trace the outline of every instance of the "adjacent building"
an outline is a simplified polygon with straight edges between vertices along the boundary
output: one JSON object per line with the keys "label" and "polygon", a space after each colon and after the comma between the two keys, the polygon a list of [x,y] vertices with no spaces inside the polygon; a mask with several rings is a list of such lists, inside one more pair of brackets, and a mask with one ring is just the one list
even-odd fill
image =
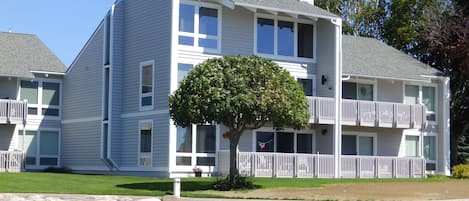
{"label": "adjacent building", "polygon": [[[58,78],[60,102],[57,107],[49,99],[43,100],[44,86],[50,86],[47,78],[37,78],[37,103],[31,104],[34,93],[23,96],[18,91],[14,99],[20,101],[28,99],[27,107],[46,114],[49,108],[59,110],[57,166],[66,166],[77,172],[86,172],[164,177],[190,176],[197,165],[205,175],[226,174],[229,163],[228,158],[229,142],[221,136],[227,129],[222,125],[194,125],[188,128],[176,127],[169,116],[168,96],[178,88],[180,82],[191,68],[209,58],[231,55],[257,55],[271,59],[287,70],[301,84],[310,104],[310,128],[302,130],[265,127],[245,132],[240,140],[238,166],[243,175],[271,177],[424,177],[426,173],[449,174],[449,78],[440,76],[438,71],[375,39],[342,35],[341,18],[313,5],[313,1],[287,0],[219,0],[127,1],[117,0],[65,74],[58,70],[42,70],[37,76]],[[11,136],[28,136],[28,130],[19,124]],[[30,150],[14,143],[25,144],[20,140],[11,140],[10,149]],[[16,89],[31,87],[18,79]],[[37,156],[35,165],[41,165],[41,152],[34,152]],[[43,131],[32,130],[36,136],[41,136]],[[35,149],[41,151],[39,139]]]}

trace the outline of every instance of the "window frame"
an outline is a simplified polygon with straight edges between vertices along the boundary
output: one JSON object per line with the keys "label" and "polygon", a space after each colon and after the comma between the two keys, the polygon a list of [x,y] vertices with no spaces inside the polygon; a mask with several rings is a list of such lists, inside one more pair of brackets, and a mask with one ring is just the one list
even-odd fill
{"label": "window frame", "polygon": [[427,165],[429,163],[435,165],[435,170],[425,170],[432,173],[437,172],[438,172],[438,163],[437,163],[439,159],[438,148],[438,135],[435,133],[427,133],[425,132],[423,136],[422,144],[423,142],[422,149],[426,149],[425,148],[425,137],[434,137],[435,139],[435,160],[428,160],[425,158],[425,154],[424,150],[422,150],[422,155],[425,159]]}
{"label": "window frame", "polygon": [[[57,128],[35,128],[37,129],[25,127],[27,128],[20,128],[16,129],[17,135],[18,133],[18,138],[17,140],[18,144],[17,146],[19,150],[25,151],[23,146],[24,145],[19,143],[19,138],[23,138],[23,129],[25,132],[30,131],[35,132],[36,142],[36,144],[35,163],[34,165],[26,165],[28,169],[41,169],[49,167],[60,167],[61,165],[61,129]],[[46,154],[42,154],[40,153],[41,145],[41,133],[44,132],[56,132],[57,134],[58,139],[57,143],[57,151],[58,151],[57,155]],[[42,158],[55,158],[57,159],[57,163],[55,166],[51,165],[41,165],[40,160]],[[23,144],[24,142],[24,138],[23,139]]]}
{"label": "window frame", "polygon": [[273,128],[263,127],[261,128],[252,130],[252,152],[256,152],[257,154],[257,132],[270,132],[274,133],[274,140],[273,138],[274,146],[274,151],[272,152],[265,152],[268,153],[284,153],[282,152],[277,152],[277,132],[288,133],[293,133],[293,148],[294,152],[291,154],[296,154],[298,150],[297,143],[298,138],[298,134],[307,134],[312,135],[312,143],[311,152],[313,155],[316,151],[316,134],[315,130],[308,129],[304,130],[297,130],[290,128],[285,128],[281,130],[276,130]]}
{"label": "window frame", "polygon": [[[260,13],[254,13],[254,25],[253,23],[254,32],[253,39],[254,37],[253,52],[255,55],[270,59],[279,60],[293,61],[304,62],[317,63],[317,20],[311,20],[296,18],[275,15]],[[257,28],[258,18],[262,18],[274,20],[274,54],[259,53],[257,50]],[[286,56],[278,54],[278,20],[283,21],[292,22],[294,25],[294,36],[293,46],[294,44],[293,51],[294,51],[293,56]],[[298,23],[305,24],[313,25],[313,58],[302,57],[298,57]]]}
{"label": "window frame", "polygon": [[[138,128],[137,143],[138,141],[137,148],[137,167],[144,168],[149,168],[153,167],[153,153],[154,131],[154,125],[153,120],[139,120],[138,123]],[[140,161],[142,156],[141,147],[141,137],[142,125],[144,125],[145,124],[150,124],[151,126],[151,148],[149,154],[146,155],[150,155],[150,165],[141,165]]]}
{"label": "window frame", "polygon": [[[37,104],[32,104],[28,102],[28,108],[35,108],[37,109],[37,113],[36,115],[32,114],[28,114],[28,118],[32,117],[35,119],[57,120],[61,120],[62,114],[62,106],[63,102],[62,98],[63,94],[63,82],[64,81],[60,80],[45,78],[35,78],[30,80],[22,79],[18,79],[17,85],[18,89],[18,93],[17,100],[25,100],[27,99],[22,99],[21,95],[22,91],[21,83],[22,81],[29,82],[36,82],[38,83],[37,92]],[[43,84],[46,83],[50,83],[59,84],[59,105],[49,105],[43,104]],[[58,114],[57,116],[51,115],[44,115],[43,113],[43,109],[56,109],[58,110]]]}
{"label": "window frame", "polygon": [[[353,156],[367,156],[365,155],[360,155],[358,154],[360,149],[359,142],[359,137],[372,137],[373,139],[373,155],[371,156],[377,156],[378,154],[378,134],[373,132],[364,132],[348,131],[344,131],[343,130],[341,138],[343,135],[356,136],[356,152],[357,154]],[[342,148],[342,144],[341,145],[341,149]],[[342,142],[342,140],[340,141]],[[341,154],[342,156],[342,153]]]}
{"label": "window frame", "polygon": [[[376,88],[378,87],[377,83],[377,79],[372,79],[374,80],[368,79],[361,79],[357,78],[355,79],[343,80],[341,84],[346,83],[344,82],[350,83],[354,83],[357,85],[356,89],[357,95],[357,99],[358,97],[358,84],[363,84],[372,85],[373,93],[373,100],[370,101],[377,101],[378,94],[377,93],[378,89]],[[350,99],[349,100],[367,101],[369,100]],[[341,97],[342,99],[342,95],[341,93]]]}
{"label": "window frame", "polygon": [[[184,50],[197,52],[210,53],[221,53],[222,35],[221,37],[222,31],[222,6],[215,4],[204,2],[197,2],[186,0],[180,0],[179,5],[183,4],[190,5],[194,6],[194,33],[188,32],[184,32],[177,30],[177,37],[182,36],[191,37],[195,40],[193,46],[179,44],[178,41],[178,46],[179,50]],[[217,11],[217,36],[208,35],[199,33],[199,8],[202,7],[216,9]],[[209,39],[217,41],[217,48],[211,48],[199,47],[199,39]],[[179,22],[179,15],[178,17],[178,24]]]}
{"label": "window frame", "polygon": [[[155,75],[155,61],[153,60],[147,60],[149,61],[140,62],[139,67],[139,86],[138,90],[139,96],[139,111],[143,111],[150,110],[154,109],[155,101]],[[143,81],[143,75],[142,77],[143,68],[144,66],[148,66],[151,65],[152,69],[152,91],[147,93],[142,93]],[[151,105],[142,106],[142,99],[146,97],[152,97],[152,100]]]}
{"label": "window frame", "polygon": [[434,112],[430,112],[426,109],[425,119],[428,114],[434,114],[435,116],[435,120],[426,120],[428,124],[433,125],[438,125],[438,119],[439,115],[438,108],[439,110],[438,99],[438,84],[436,83],[428,83],[410,82],[403,82],[402,89],[402,103],[406,104],[405,103],[405,93],[406,85],[410,85],[417,86],[419,91],[418,92],[418,104],[422,105],[426,107],[423,103],[423,87],[433,87],[435,90],[435,101],[434,106],[435,104],[435,110]]}
{"label": "window frame", "polygon": [[296,76],[294,77],[297,82],[298,82],[298,79],[311,79],[312,81],[312,88],[313,92],[312,96],[308,96],[305,94],[306,97],[312,97],[317,96],[317,90],[316,75],[314,74],[307,74],[306,76],[302,75],[303,76]]}
{"label": "window frame", "polygon": [[[203,172],[208,172],[217,166],[217,160],[219,147],[220,125],[218,124],[210,124],[206,123],[208,124],[192,124],[190,130],[191,128],[192,141],[191,148],[191,152],[177,152],[177,150],[174,151],[175,163],[175,169],[179,171],[192,171],[193,166],[194,167],[199,167],[201,168]],[[200,125],[208,125],[215,126],[215,153],[201,153],[197,152],[197,126],[199,126]],[[215,158],[215,162],[214,166],[209,166],[197,165],[197,158],[200,157],[211,158],[211,157]],[[177,165],[177,161],[176,158],[179,157],[187,157],[191,158],[191,165]],[[175,142],[177,145],[177,138]]]}

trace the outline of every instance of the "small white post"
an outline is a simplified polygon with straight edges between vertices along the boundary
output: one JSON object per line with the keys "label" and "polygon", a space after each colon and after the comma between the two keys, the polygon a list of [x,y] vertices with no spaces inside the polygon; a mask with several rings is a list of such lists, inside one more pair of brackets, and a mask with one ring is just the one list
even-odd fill
{"label": "small white post", "polygon": [[174,178],[173,189],[173,194],[174,196],[179,198],[180,196],[180,178]]}

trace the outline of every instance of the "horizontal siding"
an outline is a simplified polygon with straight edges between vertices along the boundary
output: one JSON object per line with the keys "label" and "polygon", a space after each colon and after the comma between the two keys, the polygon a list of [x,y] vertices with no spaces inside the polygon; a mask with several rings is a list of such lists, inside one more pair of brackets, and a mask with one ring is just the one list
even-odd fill
{"label": "horizontal siding", "polygon": [[168,114],[162,114],[160,115],[154,115],[145,117],[131,118],[127,118],[123,119],[122,124],[123,129],[121,133],[121,139],[123,143],[121,149],[121,167],[136,167],[138,163],[138,157],[139,147],[138,143],[139,137],[139,121],[144,120],[153,120],[153,167],[168,167],[169,149],[169,118]]}
{"label": "horizontal siding", "polygon": [[101,166],[105,167],[100,158],[101,136],[101,125],[100,121],[91,121],[93,122],[88,122],[69,124],[64,124],[62,130],[62,142],[61,146],[62,156],[62,165],[67,166]]}
{"label": "horizontal siding", "polygon": [[155,60],[155,88],[154,109],[159,110],[168,109],[168,96],[170,89],[170,68],[171,22],[171,1],[162,1],[142,0],[140,1],[125,2],[125,23],[124,32],[125,38],[123,39],[125,51],[123,70],[123,79],[122,94],[123,100],[122,104],[124,113],[139,112],[139,66],[140,62],[151,60]]}
{"label": "horizontal siding", "polygon": [[102,75],[103,69],[102,60],[103,48],[102,50],[103,42],[103,28],[101,27],[90,40],[85,49],[83,49],[81,53],[69,70],[64,79],[63,92],[63,119],[65,120],[101,116],[102,92]]}

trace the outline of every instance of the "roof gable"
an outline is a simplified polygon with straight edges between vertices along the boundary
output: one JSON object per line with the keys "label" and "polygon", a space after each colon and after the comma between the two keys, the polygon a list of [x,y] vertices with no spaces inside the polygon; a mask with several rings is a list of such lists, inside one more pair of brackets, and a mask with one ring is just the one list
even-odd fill
{"label": "roof gable", "polygon": [[362,37],[343,35],[342,39],[343,43],[343,74],[348,75],[383,78],[407,80],[425,81],[429,79],[424,76],[437,76],[441,74],[437,69],[433,68],[406,54],[376,39],[372,38]]}
{"label": "roof gable", "polygon": [[64,73],[66,70],[65,66],[57,57],[37,36],[30,34],[24,34],[0,32],[0,76],[21,77],[35,77],[31,71],[40,72]]}

